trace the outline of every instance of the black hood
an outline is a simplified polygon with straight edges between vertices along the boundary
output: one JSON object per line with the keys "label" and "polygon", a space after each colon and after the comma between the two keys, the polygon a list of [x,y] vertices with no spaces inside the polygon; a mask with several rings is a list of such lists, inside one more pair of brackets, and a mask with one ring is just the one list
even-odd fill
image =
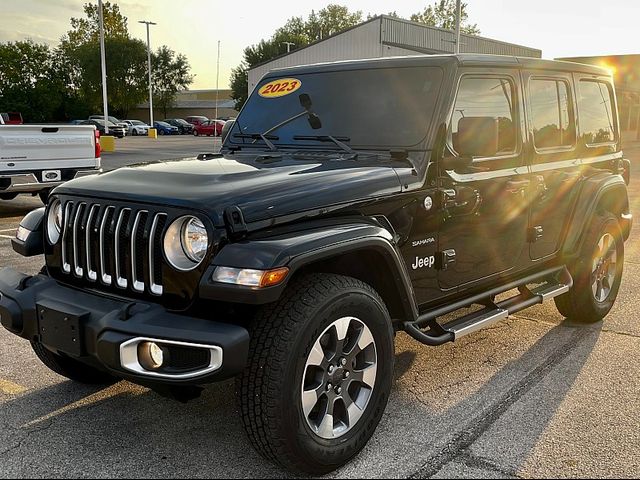
{"label": "black hood", "polygon": [[133,204],[140,203],[167,205],[202,211],[208,215],[216,225],[221,225],[222,213],[227,206],[241,207],[247,223],[327,207],[352,203],[400,192],[401,186],[394,167],[407,167],[406,163],[393,162],[387,157],[363,155],[355,159],[346,159],[321,155],[322,160],[316,161],[285,154],[279,158],[242,154],[215,157],[203,160],[194,158],[126,167],[99,175],[86,177],[71,181],[56,189],[58,193],[90,197],[129,201]]}

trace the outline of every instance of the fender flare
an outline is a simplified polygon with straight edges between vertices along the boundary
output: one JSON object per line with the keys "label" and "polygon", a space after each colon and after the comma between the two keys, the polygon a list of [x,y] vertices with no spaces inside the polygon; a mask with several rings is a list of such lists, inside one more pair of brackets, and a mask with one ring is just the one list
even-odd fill
{"label": "fender flare", "polygon": [[[419,315],[411,280],[403,259],[393,242],[393,236],[386,228],[374,223],[366,223],[361,221],[356,223],[344,223],[276,234],[267,238],[253,238],[224,246],[214,259],[202,280],[199,289],[201,298],[218,301],[258,305],[276,302],[285,290],[288,282],[300,269],[311,264],[343,254],[361,251],[374,251],[384,257],[385,265],[376,268],[386,268],[393,276],[393,282],[400,298],[405,318],[414,320]],[[281,267],[289,267],[291,271],[283,284],[258,290],[248,287],[215,283],[210,280],[216,266],[265,270]]]}
{"label": "fender flare", "polygon": [[622,217],[629,215],[629,204],[627,186],[622,176],[608,173],[599,173],[583,181],[582,187],[576,199],[573,213],[567,229],[563,246],[563,252],[565,256],[572,257],[578,255],[584,241],[585,226],[591,222],[599,207],[604,202],[613,213],[619,216],[625,239],[628,238],[630,224],[627,228],[628,220]]}

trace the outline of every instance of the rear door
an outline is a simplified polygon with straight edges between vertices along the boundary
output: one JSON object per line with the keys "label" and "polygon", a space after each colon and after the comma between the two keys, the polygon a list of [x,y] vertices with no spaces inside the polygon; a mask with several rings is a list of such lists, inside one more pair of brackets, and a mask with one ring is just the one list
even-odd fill
{"label": "rear door", "polygon": [[439,184],[444,202],[444,213],[438,240],[441,262],[438,278],[441,289],[448,290],[499,275],[508,275],[525,266],[529,260],[526,241],[528,218],[528,205],[526,199],[529,184],[528,173],[523,151],[523,107],[520,77],[518,69],[469,69],[459,77],[457,94],[450,118],[446,156],[459,156],[455,149],[458,133],[466,123],[490,120],[497,124],[497,154],[487,157],[475,157],[470,167],[452,171],[440,172]]}
{"label": "rear door", "polygon": [[531,153],[532,189],[530,219],[529,223],[530,253],[531,260],[539,260],[555,255],[560,247],[565,226],[568,223],[576,193],[576,185],[580,178],[580,164],[577,146],[575,95],[571,73],[524,71],[523,80],[527,90],[528,141]]}

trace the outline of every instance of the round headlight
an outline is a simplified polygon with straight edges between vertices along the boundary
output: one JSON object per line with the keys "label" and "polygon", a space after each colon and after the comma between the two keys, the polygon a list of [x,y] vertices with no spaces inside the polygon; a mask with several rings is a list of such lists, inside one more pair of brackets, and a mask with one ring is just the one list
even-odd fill
{"label": "round headlight", "polygon": [[198,219],[194,217],[184,224],[182,230],[182,235],[181,239],[183,248],[188,257],[194,262],[199,263],[203,260],[207,252],[208,246],[208,235],[204,224]]}
{"label": "round headlight", "polygon": [[62,210],[62,205],[60,200],[55,199],[51,204],[49,208],[47,219],[47,235],[49,240],[51,244],[55,244],[58,242],[62,228],[62,219],[63,215]]}
{"label": "round headlight", "polygon": [[164,238],[164,249],[165,255],[169,263],[176,269],[182,271],[190,271],[197,267],[203,260],[208,250],[209,242],[208,234],[205,226],[198,218],[191,216],[184,216],[174,221],[168,228]]}

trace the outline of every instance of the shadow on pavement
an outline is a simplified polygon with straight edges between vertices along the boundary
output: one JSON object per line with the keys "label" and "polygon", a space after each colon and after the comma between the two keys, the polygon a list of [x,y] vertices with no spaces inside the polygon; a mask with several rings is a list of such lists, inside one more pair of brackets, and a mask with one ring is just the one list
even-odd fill
{"label": "shadow on pavement", "polygon": [[[261,477],[281,477],[283,473],[257,455],[246,440],[235,404],[233,381],[208,387],[201,398],[185,405],[163,398],[143,388],[124,382],[102,390],[66,382],[32,392],[4,403],[0,415],[1,423],[7,428],[0,450],[4,460],[1,474],[12,476],[51,476],[57,473],[66,476],[102,476]],[[369,476],[410,475],[415,472],[420,478],[434,475],[450,462],[477,462],[469,453],[469,447],[485,433],[519,399],[530,392],[545,402],[545,415],[532,421],[525,437],[506,438],[495,447],[511,449],[516,443],[518,455],[512,456],[507,471],[496,465],[496,471],[516,474],[579,374],[599,336],[598,328],[571,328],[561,325],[551,329],[516,360],[503,366],[476,391],[460,398],[444,410],[428,401],[408,402],[402,385],[394,391],[386,417],[370,445],[355,461],[340,472],[341,476]],[[416,350],[398,354],[395,376],[399,379],[408,374],[437,378],[443,373],[432,370],[428,357],[439,354],[437,350]],[[539,383],[552,368],[569,357],[570,369],[558,389],[551,392],[535,392]],[[472,353],[458,360],[472,372],[475,362],[487,362],[486,356]],[[473,377],[464,379],[450,378],[453,385],[457,381],[475,382]],[[425,365],[415,365],[416,358],[426,356]],[[507,437],[510,432],[500,431],[494,435]],[[438,393],[425,395],[438,401]],[[386,433],[390,430],[398,430],[395,437]],[[491,342],[486,337],[475,342]],[[397,469],[401,464],[407,471]]]}

